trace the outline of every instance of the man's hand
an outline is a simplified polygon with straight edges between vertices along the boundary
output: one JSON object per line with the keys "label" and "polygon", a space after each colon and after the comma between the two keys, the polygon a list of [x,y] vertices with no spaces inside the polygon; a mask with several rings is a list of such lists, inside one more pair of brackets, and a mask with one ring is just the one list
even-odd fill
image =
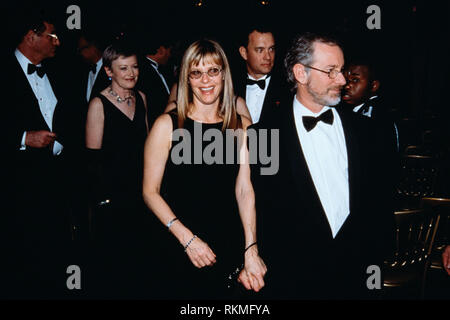
{"label": "man's hand", "polygon": [[45,130],[41,130],[37,131],[27,131],[25,141],[25,145],[30,147],[37,148],[43,148],[48,147],[48,146],[53,144],[56,139],[56,134],[52,132]]}

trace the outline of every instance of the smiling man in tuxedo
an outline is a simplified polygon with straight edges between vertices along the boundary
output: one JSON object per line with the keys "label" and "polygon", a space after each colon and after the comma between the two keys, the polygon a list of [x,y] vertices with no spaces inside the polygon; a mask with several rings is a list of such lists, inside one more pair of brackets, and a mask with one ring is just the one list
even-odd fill
{"label": "smiling man in tuxedo", "polygon": [[341,90],[346,82],[342,72],[344,61],[343,51],[337,41],[325,35],[307,33],[295,38],[284,61],[289,80],[295,93],[276,115],[256,124],[255,128],[278,129],[280,134],[280,169],[276,175],[264,176],[258,174],[259,170],[252,170],[252,178],[255,188],[259,227],[260,251],[268,266],[266,295],[271,298],[302,299],[344,299],[367,298],[372,294],[365,283],[370,275],[365,272],[370,265],[382,266],[384,256],[392,243],[394,217],[391,208],[392,188],[382,166],[391,159],[390,151],[384,149],[383,139],[372,126],[371,121],[351,112],[334,108],[340,101]]}

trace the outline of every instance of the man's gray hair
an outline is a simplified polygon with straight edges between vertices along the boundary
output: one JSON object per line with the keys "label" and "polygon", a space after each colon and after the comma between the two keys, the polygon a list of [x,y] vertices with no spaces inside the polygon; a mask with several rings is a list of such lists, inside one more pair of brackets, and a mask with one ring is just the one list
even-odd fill
{"label": "man's gray hair", "polygon": [[323,43],[330,45],[338,45],[342,50],[342,46],[338,40],[330,35],[318,34],[308,32],[303,34],[297,35],[292,42],[291,46],[288,50],[286,56],[284,60],[284,64],[286,71],[287,76],[287,80],[290,84],[293,91],[296,91],[297,85],[293,71],[293,67],[297,64],[307,65],[311,65],[314,61],[314,45],[316,42]]}

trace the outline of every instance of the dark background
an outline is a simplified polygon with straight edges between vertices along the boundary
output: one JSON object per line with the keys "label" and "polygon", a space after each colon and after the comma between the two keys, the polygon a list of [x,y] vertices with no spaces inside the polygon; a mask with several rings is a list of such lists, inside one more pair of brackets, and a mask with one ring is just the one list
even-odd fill
{"label": "dark background", "polygon": [[[66,12],[68,5],[77,4],[81,10],[81,28],[97,29],[105,34],[105,39],[124,33],[138,39],[138,47],[143,45],[155,34],[172,37],[178,40],[174,58],[175,64],[181,56],[185,47],[198,38],[205,36],[218,40],[226,50],[232,66],[241,67],[242,62],[238,54],[239,38],[245,25],[254,20],[274,26],[277,48],[277,62],[280,67],[286,49],[294,34],[304,31],[330,31],[336,33],[343,41],[347,61],[354,54],[370,54],[378,64],[383,78],[383,94],[390,102],[392,109],[396,109],[401,117],[425,118],[434,114],[440,117],[450,114],[447,93],[450,82],[449,53],[446,48],[450,39],[448,16],[450,12],[449,2],[417,0],[385,1],[334,1],[266,0],[267,5],[263,5],[261,0],[191,0],[175,1],[171,0],[145,1],[128,0],[122,1],[88,1],[64,0],[59,2],[47,1],[38,1],[54,18],[61,45],[56,59],[65,62],[62,72],[66,72],[69,80],[78,62],[76,55],[76,30],[67,30],[66,21],[69,16]],[[9,49],[15,48],[14,36],[15,25],[26,3],[22,0],[2,4],[2,12],[7,24],[6,42]],[[377,4],[381,10],[381,30],[369,30],[366,26],[367,6]]]}

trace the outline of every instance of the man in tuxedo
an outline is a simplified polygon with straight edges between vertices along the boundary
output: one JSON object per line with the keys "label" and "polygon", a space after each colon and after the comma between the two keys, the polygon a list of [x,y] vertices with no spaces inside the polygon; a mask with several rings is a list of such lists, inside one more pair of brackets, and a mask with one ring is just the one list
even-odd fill
{"label": "man in tuxedo", "polygon": [[379,94],[379,91],[381,82],[376,70],[378,69],[367,60],[361,59],[352,61],[345,70],[346,84],[342,95],[343,107],[349,107],[355,112],[372,119],[379,125],[388,128],[392,133],[394,142],[399,149],[398,132],[397,128],[389,112],[388,106],[384,103]]}
{"label": "man in tuxedo", "polygon": [[245,66],[246,72],[236,72],[234,87],[236,94],[244,98],[254,124],[266,117],[269,117],[272,112],[277,110],[282,97],[288,93],[285,81],[278,70],[274,69],[275,59],[275,40],[272,31],[266,27],[253,25],[247,29],[239,48],[239,54],[245,62]]}
{"label": "man in tuxedo", "polygon": [[145,53],[140,62],[140,78],[137,85],[139,89],[145,93],[148,103],[148,112],[147,114],[149,127],[151,127],[156,118],[163,113],[167,105],[170,92],[173,82],[173,75],[172,75],[164,69],[170,59],[173,45],[169,35],[167,38],[163,38],[156,35],[152,35],[146,44]]}
{"label": "man in tuxedo", "polygon": [[[279,171],[274,175],[260,175],[260,163],[252,168],[252,180],[255,190],[258,219],[258,237],[260,253],[268,268],[263,294],[268,298],[279,299],[358,299],[370,297],[376,290],[368,290],[367,282],[373,272],[367,267],[375,265],[381,269],[384,255],[388,253],[393,240],[394,217],[391,206],[393,188],[383,168],[390,162],[392,151],[385,147],[383,136],[373,128],[371,121],[346,110],[338,110],[333,107],[340,102],[340,92],[346,81],[342,73],[344,54],[337,41],[328,36],[306,33],[295,38],[285,58],[288,79],[295,91],[275,115],[250,127],[256,129],[279,130]],[[379,272],[376,285],[382,285]],[[276,150],[272,145],[267,150]]]}
{"label": "man in tuxedo", "polygon": [[83,79],[83,86],[85,97],[87,102],[110,84],[108,77],[103,67],[103,62],[102,58],[104,47],[100,38],[100,35],[96,35],[92,33],[84,32],[79,36],[77,50],[85,63],[86,68]]}
{"label": "man in tuxedo", "polygon": [[23,26],[15,51],[11,52],[6,64],[8,80],[5,92],[8,92],[8,102],[4,110],[6,137],[5,157],[7,161],[6,178],[4,182],[8,187],[7,199],[8,209],[2,215],[2,244],[4,248],[4,258],[2,265],[6,271],[1,273],[2,280],[1,293],[9,298],[45,298],[60,297],[66,290],[66,270],[68,266],[66,258],[70,255],[72,231],[70,220],[70,206],[73,193],[70,172],[76,169],[70,160],[77,156],[81,142],[77,140],[80,135],[78,117],[69,103],[76,104],[78,101],[67,96],[66,92],[71,91],[60,86],[65,81],[58,81],[52,70],[51,60],[55,55],[60,42],[53,24],[37,10],[23,13],[23,21],[18,19],[17,30]]}

